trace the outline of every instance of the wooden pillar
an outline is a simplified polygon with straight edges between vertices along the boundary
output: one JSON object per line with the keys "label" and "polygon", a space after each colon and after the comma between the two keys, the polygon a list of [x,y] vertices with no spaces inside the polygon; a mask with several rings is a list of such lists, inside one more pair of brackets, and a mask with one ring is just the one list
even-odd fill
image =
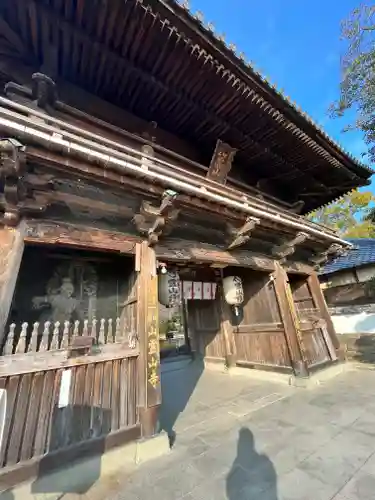
{"label": "wooden pillar", "polygon": [[137,319],[140,350],[138,373],[138,399],[140,419],[143,437],[149,437],[157,433],[158,421],[158,412],[161,401],[160,362],[158,307],[158,279],[156,273],[156,261],[154,249],[145,241],[137,245],[136,256],[136,268],[139,272],[138,281],[138,310]]}
{"label": "wooden pillar", "polygon": [[298,317],[295,310],[292,294],[289,283],[287,274],[280,264],[276,261],[275,265],[274,280],[275,289],[280,311],[281,317],[285,332],[286,340],[288,346],[292,367],[296,376],[304,377],[308,376],[308,370],[306,357],[304,353],[304,350],[302,334],[299,328],[299,324]]}
{"label": "wooden pillar", "polygon": [[[229,304],[225,301],[223,287],[221,282],[221,286],[219,287],[220,299],[220,328],[224,339],[226,356],[225,357],[226,366],[229,368],[235,366],[237,357],[235,340],[234,335],[234,329],[232,323],[232,312]],[[223,279],[223,273],[222,276]]]}
{"label": "wooden pillar", "polygon": [[3,339],[5,334],[5,328],[9,315],[19,271],[24,248],[25,223],[22,220],[18,227],[0,227],[0,343]]}
{"label": "wooden pillar", "polygon": [[340,344],[336,334],[335,330],[325,299],[317,274],[313,272],[308,278],[308,285],[316,308],[319,309],[320,313],[326,324],[326,330],[329,336],[336,351],[337,357],[344,361],[345,357],[344,351],[340,348]]}

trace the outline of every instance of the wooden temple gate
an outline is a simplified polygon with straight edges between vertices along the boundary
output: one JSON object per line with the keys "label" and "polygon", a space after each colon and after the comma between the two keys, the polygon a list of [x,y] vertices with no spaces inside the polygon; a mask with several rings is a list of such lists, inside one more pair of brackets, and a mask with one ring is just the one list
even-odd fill
{"label": "wooden temple gate", "polygon": [[[27,0],[4,0],[0,6],[0,25],[7,28],[0,40],[0,83],[7,83],[0,98],[0,269],[0,383],[8,398],[0,457],[0,481],[7,485],[37,473],[42,463],[53,465],[157,433],[161,400],[158,283],[162,263],[196,283],[215,282],[217,286],[211,299],[187,297],[185,314],[192,354],[211,361],[255,369],[273,370],[304,378],[315,370],[343,359],[317,278],[316,267],[351,247],[331,230],[308,221],[302,216],[368,181],[371,171],[351,158],[219,40],[182,6],[168,8],[158,0],[73,3],[62,12],[60,2],[35,0],[30,10]],[[236,314],[225,298],[222,279],[233,276],[241,278],[244,300]]]}

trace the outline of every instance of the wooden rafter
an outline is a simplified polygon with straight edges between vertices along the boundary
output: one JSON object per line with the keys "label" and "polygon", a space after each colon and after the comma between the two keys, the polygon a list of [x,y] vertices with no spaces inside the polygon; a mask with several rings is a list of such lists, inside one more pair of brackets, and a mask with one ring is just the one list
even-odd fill
{"label": "wooden rafter", "polygon": [[4,18],[0,16],[0,34],[8,41],[11,46],[15,48],[20,55],[24,55],[26,52],[25,46],[22,40],[19,35],[15,32],[5,20]]}
{"label": "wooden rafter", "polygon": [[[42,4],[37,0],[38,9],[52,24],[59,24],[63,30],[81,44],[85,51],[91,47],[101,61],[94,74],[90,73],[89,78],[95,77],[96,81],[95,88],[97,92],[108,79],[105,71],[106,65],[105,61],[111,61],[118,70],[123,75],[120,80],[130,73],[146,83],[152,81],[152,85],[159,89],[162,95],[172,95],[177,102],[183,102],[190,111],[205,117],[211,123],[215,124],[215,128],[225,131],[230,130],[243,150],[250,148],[257,150],[257,155],[264,155],[280,166],[284,165],[290,170],[290,163],[279,154],[269,148],[269,143],[263,144],[248,134],[243,133],[239,128],[221,118],[204,103],[190,98],[171,82],[166,83],[162,81],[151,71],[146,71],[135,65],[131,60],[111,49],[105,44],[100,42],[94,37],[79,29],[56,13],[53,9]],[[248,88],[246,92],[251,102],[267,110],[267,113],[279,117],[280,113],[275,110],[262,98],[252,90]],[[117,101],[121,101],[122,96],[126,91],[126,86],[121,84],[118,88],[120,93],[115,93]],[[309,171],[310,178],[318,186],[325,190],[325,186],[320,183]],[[301,175],[305,175],[305,171],[294,164],[294,169]],[[200,136],[203,137],[207,132],[201,131]],[[284,122],[286,119],[281,115]],[[334,162],[333,157],[329,159]],[[327,153],[323,152],[327,158]],[[315,149],[319,150],[318,145]]]}
{"label": "wooden rafter", "polygon": [[246,243],[251,237],[251,233],[254,229],[260,222],[260,220],[256,218],[252,217],[248,217],[244,223],[241,227],[237,228],[230,224],[227,224],[228,242],[227,250],[232,250]]}

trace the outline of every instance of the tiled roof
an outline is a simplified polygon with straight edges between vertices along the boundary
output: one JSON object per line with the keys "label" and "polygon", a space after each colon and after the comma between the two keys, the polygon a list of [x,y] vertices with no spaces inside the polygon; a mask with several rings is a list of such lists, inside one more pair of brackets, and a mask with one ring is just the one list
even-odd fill
{"label": "tiled roof", "polygon": [[368,264],[375,263],[375,238],[366,238],[362,239],[350,239],[346,240],[354,245],[354,249],[349,250],[348,254],[338,257],[330,262],[322,268],[319,274],[323,275],[332,273],[346,269],[357,267]]}

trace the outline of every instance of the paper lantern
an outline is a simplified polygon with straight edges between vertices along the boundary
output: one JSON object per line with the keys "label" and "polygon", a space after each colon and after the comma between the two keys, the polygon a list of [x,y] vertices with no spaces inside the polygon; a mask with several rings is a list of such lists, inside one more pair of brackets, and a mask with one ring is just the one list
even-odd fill
{"label": "paper lantern", "polygon": [[177,271],[171,271],[158,275],[158,296],[159,302],[163,305],[167,307],[172,307],[181,304],[181,292],[180,279]]}
{"label": "paper lantern", "polygon": [[224,297],[227,303],[230,305],[238,307],[244,302],[244,294],[243,290],[242,281],[240,277],[236,276],[229,276],[224,278],[223,279],[223,285]]}

